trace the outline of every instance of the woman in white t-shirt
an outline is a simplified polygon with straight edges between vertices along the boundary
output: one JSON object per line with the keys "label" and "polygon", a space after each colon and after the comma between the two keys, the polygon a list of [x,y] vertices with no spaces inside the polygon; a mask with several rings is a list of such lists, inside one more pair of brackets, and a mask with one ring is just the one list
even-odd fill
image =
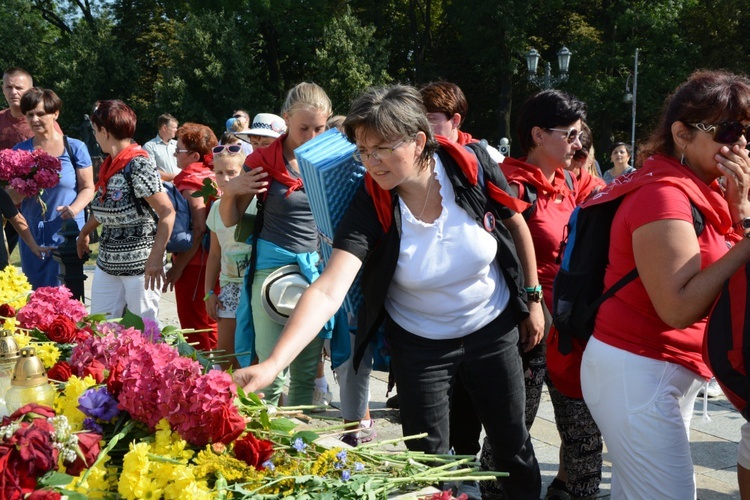
{"label": "woman in white t-shirt", "polygon": [[[209,253],[206,265],[205,288],[208,292],[205,297],[207,315],[218,322],[218,350],[223,351],[222,355],[233,355],[235,343],[236,313],[239,302],[244,275],[250,264],[252,246],[244,242],[236,242],[234,235],[236,226],[227,227],[222,222],[219,211],[220,200],[216,200],[211,207],[206,223],[211,232],[211,240]],[[219,189],[223,189],[227,182],[240,174],[246,156],[240,144],[222,144],[213,148],[214,172]],[[237,369],[240,365],[233,356],[225,359],[221,364],[226,368],[230,366]],[[256,204],[254,200],[246,210],[246,214],[256,214]],[[215,292],[217,281],[220,289],[218,296]]]}
{"label": "woman in white t-shirt", "polygon": [[[501,451],[495,462],[498,470],[511,473],[500,480],[509,498],[538,500],[542,488],[539,468],[524,420],[524,384],[519,345],[532,347],[541,340],[541,332],[530,328],[522,268],[517,253],[534,252],[525,242],[516,247],[507,228],[522,222],[518,200],[506,193],[507,185],[496,163],[481,149],[470,151],[433,134],[418,90],[401,85],[370,90],[355,100],[344,123],[346,134],[358,147],[354,155],[366,167],[365,185],[358,191],[337,230],[332,256],[319,279],[303,294],[268,360],[234,372],[235,381],[251,392],[264,387],[285,367],[338,309],[361,268],[362,304],[353,352],[355,369],[378,328],[383,324],[391,351],[391,367],[399,389],[401,418],[404,436],[427,432],[427,437],[406,442],[410,450],[438,453],[449,453],[449,393],[457,376],[463,380],[492,446]],[[477,156],[483,164],[478,170]]]}

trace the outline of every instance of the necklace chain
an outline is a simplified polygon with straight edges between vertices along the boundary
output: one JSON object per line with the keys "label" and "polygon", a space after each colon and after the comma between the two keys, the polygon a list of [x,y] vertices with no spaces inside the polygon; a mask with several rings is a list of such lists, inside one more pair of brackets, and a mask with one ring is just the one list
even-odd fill
{"label": "necklace chain", "polygon": [[431,171],[430,173],[429,180],[429,184],[426,198],[422,209],[420,213],[416,218],[420,220],[421,220],[422,216],[425,211],[430,198],[431,188],[434,182],[433,175],[434,175]]}

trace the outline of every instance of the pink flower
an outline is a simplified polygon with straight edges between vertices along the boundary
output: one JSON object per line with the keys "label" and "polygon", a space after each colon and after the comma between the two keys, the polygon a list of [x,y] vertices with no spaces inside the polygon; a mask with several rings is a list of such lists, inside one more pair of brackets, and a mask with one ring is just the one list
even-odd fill
{"label": "pink flower", "polygon": [[40,287],[32,293],[26,305],[18,311],[17,318],[23,328],[38,328],[43,331],[60,315],[66,316],[76,323],[87,315],[85,306],[79,301],[72,298],[72,293],[64,286],[57,287]]}

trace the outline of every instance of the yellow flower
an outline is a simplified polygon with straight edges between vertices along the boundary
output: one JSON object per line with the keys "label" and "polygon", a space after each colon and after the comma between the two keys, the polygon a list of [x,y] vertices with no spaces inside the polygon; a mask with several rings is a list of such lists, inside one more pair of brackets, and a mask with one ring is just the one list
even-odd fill
{"label": "yellow flower", "polygon": [[243,461],[235,458],[228,454],[217,454],[212,451],[209,445],[204,450],[200,451],[193,462],[196,466],[194,469],[194,473],[197,478],[209,478],[220,474],[229,482],[249,482],[256,481],[264,476],[263,471],[257,471],[253,468],[249,466]]}
{"label": "yellow flower", "polygon": [[32,289],[24,274],[16,266],[7,266],[4,270],[0,271],[0,305],[7,303],[12,306],[17,310],[26,304],[28,296]]}
{"label": "yellow flower", "polygon": [[[14,333],[14,337],[20,349],[27,346],[32,340],[31,336],[24,332],[19,331]],[[15,319],[13,319],[14,324],[17,323]],[[7,320],[10,321],[12,320]]]}
{"label": "yellow flower", "polygon": [[89,375],[82,379],[74,375],[69,378],[65,386],[64,392],[57,395],[55,401],[55,411],[57,415],[66,415],[73,432],[79,431],[83,429],[83,422],[86,417],[78,408],[78,399],[87,389],[96,385],[95,379]]}
{"label": "yellow flower", "polygon": [[36,350],[36,354],[42,362],[44,366],[48,371],[58,360],[61,353],[55,343],[51,342],[34,342],[33,346]]}
{"label": "yellow flower", "polygon": [[108,493],[111,489],[112,485],[108,477],[108,471],[105,464],[111,459],[106,454],[104,458],[96,467],[91,468],[87,478],[83,480],[86,470],[82,471],[80,475],[72,480],[64,489],[84,494],[89,498],[98,499],[108,498],[112,495]]}
{"label": "yellow flower", "polygon": [[311,468],[311,474],[319,476],[325,476],[333,467],[336,461],[336,454],[343,450],[340,448],[332,448],[320,454],[314,463]]}
{"label": "yellow flower", "polygon": [[188,443],[180,437],[179,434],[172,432],[167,419],[163,419],[157,424],[154,442],[151,447],[152,453],[169,458],[187,462],[196,452],[186,449]]}
{"label": "yellow flower", "polygon": [[118,492],[124,497],[129,500],[148,498],[160,498],[162,495],[162,491],[156,483],[149,477],[149,473],[152,463],[148,458],[149,446],[146,442],[130,443],[130,451],[124,456],[122,472],[118,482]]}

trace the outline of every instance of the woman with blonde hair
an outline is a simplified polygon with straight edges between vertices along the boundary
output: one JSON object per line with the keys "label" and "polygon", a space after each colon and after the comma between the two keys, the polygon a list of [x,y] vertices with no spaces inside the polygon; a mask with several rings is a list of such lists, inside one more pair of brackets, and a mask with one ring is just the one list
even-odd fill
{"label": "woman with blonde hair", "polygon": [[[295,156],[294,150],[326,130],[326,121],[332,113],[331,101],[322,88],[315,84],[303,82],[291,89],[287,95],[282,112],[288,130],[270,145],[249,155],[244,164],[244,172],[227,183],[224,188],[220,209],[221,219],[226,226],[236,225],[254,197],[259,196],[258,210],[253,237],[254,252],[237,315],[237,328],[235,336],[236,353],[255,352],[261,362],[266,360],[278,341],[283,325],[265,311],[261,296],[262,285],[273,272],[285,266],[296,264],[310,282],[317,278],[318,234]],[[273,404],[278,404],[287,376],[290,376],[288,405],[310,405],[312,400],[318,362],[326,333],[322,333],[308,344],[291,364],[263,390],[267,400]],[[240,356],[240,363],[246,365],[248,356]]]}

